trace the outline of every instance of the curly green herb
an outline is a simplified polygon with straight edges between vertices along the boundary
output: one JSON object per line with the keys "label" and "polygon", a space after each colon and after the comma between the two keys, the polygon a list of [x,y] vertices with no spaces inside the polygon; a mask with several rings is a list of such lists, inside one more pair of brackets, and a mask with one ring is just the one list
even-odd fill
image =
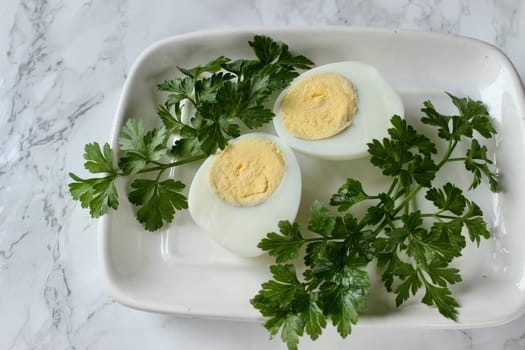
{"label": "curly green herb", "polygon": [[[437,188],[431,184],[446,163],[462,161],[473,179],[469,189],[476,188],[485,177],[492,191],[498,190],[497,175],[491,169],[492,162],[487,158],[487,149],[474,138],[475,133],[489,139],[496,134],[485,106],[479,101],[448,95],[458,110],[458,115],[450,116],[439,114],[428,100],[424,103],[422,123],[437,127],[437,135],[448,144],[443,154],[438,155],[436,144],[397,115],[391,118],[392,127],[388,131],[389,137],[367,144],[371,162],[393,181],[386,192],[372,195],[366,192],[358,180],[348,179],[331,198],[330,203],[340,214],[335,216],[320,202],[316,201],[311,205],[307,229],[315,235],[303,235],[298,223],[279,222],[280,232],[271,232],[257,246],[275,257],[276,263],[270,267],[273,279],[263,284],[261,291],[250,301],[267,319],[264,325],[273,336],[279,333],[289,349],[297,349],[299,339],[305,332],[313,339],[317,338],[330,320],[342,337],[348,336],[360,313],[364,311],[370,287],[369,277],[365,269],[370,262],[375,261],[380,270],[385,289],[395,294],[396,305],[400,305],[423,288],[424,294],[421,301],[430,306],[435,306],[442,315],[453,320],[457,319],[459,304],[448,287],[462,280],[459,270],[449,266],[454,259],[460,256],[468,238],[479,245],[481,239],[491,237],[478,205],[464,196],[463,190],[449,182]],[[411,201],[421,190],[436,209],[432,212],[423,212],[412,207]],[[350,211],[356,204],[363,202],[370,205],[360,218]],[[305,252],[304,263],[305,269],[300,277],[296,270],[297,258],[303,248]],[[461,141],[471,145],[462,157],[451,157]]]}
{"label": "curly green herb", "polygon": [[[168,93],[165,102],[158,106],[157,113],[163,125],[146,132],[143,120],[129,119],[121,131],[118,142],[119,146],[118,164],[113,164],[113,151],[107,143],[102,146],[95,142],[85,146],[85,167],[90,173],[105,174],[101,177],[83,179],[72,173],[69,188],[73,198],[81,202],[82,207],[88,208],[93,218],[102,216],[110,209],[117,209],[119,204],[115,181],[119,178],[133,178],[128,195],[129,201],[137,207],[137,218],[147,230],[154,231],[171,222],[176,211],[187,208],[187,199],[181,192],[185,186],[181,181],[161,179],[167,169],[203,159],[226,146],[228,140],[240,136],[240,123],[252,130],[270,122],[274,115],[265,105],[273,93],[284,88],[299,74],[297,70],[310,68],[314,63],[302,55],[292,55],[287,45],[263,36],[256,36],[249,43],[257,59],[239,59],[235,60],[222,56],[202,65],[190,69],[178,68],[183,76],[161,82],[157,87],[159,91]],[[192,104],[196,113],[188,123],[181,120],[183,104]],[[173,146],[167,143],[171,135],[179,135],[178,139]],[[141,178],[137,176],[146,173],[153,173],[153,177]],[[165,162],[166,157],[175,158],[172,162]]]}

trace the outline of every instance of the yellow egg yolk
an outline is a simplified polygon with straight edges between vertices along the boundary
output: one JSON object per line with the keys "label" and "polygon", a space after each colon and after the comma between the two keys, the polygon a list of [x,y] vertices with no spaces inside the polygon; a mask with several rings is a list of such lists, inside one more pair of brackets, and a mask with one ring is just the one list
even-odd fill
{"label": "yellow egg yolk", "polygon": [[305,77],[294,83],[283,96],[280,105],[280,117],[283,127],[296,137],[309,140],[317,140],[332,137],[349,127],[357,110],[357,96],[353,86],[349,81],[334,73],[317,73]]}
{"label": "yellow egg yolk", "polygon": [[272,195],[281,182],[285,171],[285,161],[279,148],[271,141],[261,138],[253,138],[241,139],[229,145],[221,152],[215,156],[208,172],[208,183],[211,189],[217,196],[231,205],[244,207],[249,206],[254,206],[263,202]]}

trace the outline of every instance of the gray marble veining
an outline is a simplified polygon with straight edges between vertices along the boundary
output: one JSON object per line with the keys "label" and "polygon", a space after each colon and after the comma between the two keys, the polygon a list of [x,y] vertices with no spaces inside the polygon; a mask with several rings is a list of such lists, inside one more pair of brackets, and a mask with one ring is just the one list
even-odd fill
{"label": "gray marble veining", "polygon": [[[108,136],[121,87],[133,61],[142,50],[154,41],[167,36],[201,29],[250,26],[299,25],[342,25],[386,27],[436,31],[473,37],[492,43],[509,56],[523,78],[525,74],[525,3],[519,0],[356,0],[282,1],[272,0],[174,1],[160,0],[148,2],[118,0],[114,1],[14,0],[0,3],[0,173],[0,349],[140,349],[144,348],[211,349],[268,349],[283,348],[279,341],[268,341],[266,332],[259,325],[178,318],[135,311],[113,302],[106,292],[97,261],[96,224],[70,197],[67,188],[68,172],[82,169],[82,145],[95,140],[103,143]],[[525,349],[525,316],[508,324],[492,328],[461,331],[384,330],[378,338],[377,330],[357,328],[352,341],[361,348],[425,349]],[[345,349],[348,343],[306,342],[304,349],[324,348]]]}

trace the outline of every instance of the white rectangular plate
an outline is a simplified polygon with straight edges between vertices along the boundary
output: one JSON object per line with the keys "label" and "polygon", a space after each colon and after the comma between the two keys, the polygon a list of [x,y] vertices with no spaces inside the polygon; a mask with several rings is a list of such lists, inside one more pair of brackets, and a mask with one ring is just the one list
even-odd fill
{"label": "white rectangular plate", "polygon": [[[137,60],[124,87],[116,115],[111,147],[117,148],[117,135],[128,117],[142,117],[149,126],[159,125],[155,109],[161,98],[156,89],[156,83],[177,76],[176,66],[187,67],[203,64],[222,54],[232,58],[253,57],[247,42],[256,34],[264,34],[287,43],[293,52],[303,54],[312,59],[317,65],[344,60],[362,61],[374,65],[402,96],[406,109],[406,119],[418,125],[422,103],[428,99],[447,113],[454,111],[444,91],[483,100],[489,109],[499,134],[490,150],[502,175],[502,192],[493,195],[484,188],[468,194],[480,203],[493,236],[478,247],[468,246],[463,256],[454,263],[462,270],[463,281],[452,289],[461,305],[458,323],[443,318],[436,310],[423,305],[415,298],[399,308],[395,308],[392,295],[386,293],[372,267],[373,291],[369,299],[369,311],[360,318],[359,325],[427,327],[470,327],[499,324],[516,317],[523,312],[525,299],[525,237],[523,216],[525,193],[522,177],[525,172],[524,97],[522,85],[513,67],[503,54],[493,47],[475,40],[430,33],[328,27],[301,29],[256,29],[192,33],[163,40],[148,48]],[[101,258],[111,293],[117,301],[135,308],[189,316],[257,320],[262,318],[249,302],[269,276],[268,269],[271,258],[243,259],[233,256],[217,245],[193,223],[187,211],[177,213],[174,222],[158,233],[146,232],[136,220],[132,206],[125,199],[124,184],[119,184],[121,207],[101,219],[99,235]],[[380,177],[369,176],[370,166],[367,159],[350,162],[318,161],[299,156],[303,172],[303,194],[298,220],[303,220],[310,204],[315,198],[328,202],[329,197],[348,176],[358,178],[373,188]],[[447,170],[453,182],[467,188],[471,177],[463,171],[452,168]],[[191,166],[175,174],[189,186],[195,166]]]}

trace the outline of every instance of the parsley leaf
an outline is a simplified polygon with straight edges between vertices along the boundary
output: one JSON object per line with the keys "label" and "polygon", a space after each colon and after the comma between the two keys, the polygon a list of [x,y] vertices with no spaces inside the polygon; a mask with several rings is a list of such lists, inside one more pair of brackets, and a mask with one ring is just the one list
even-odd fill
{"label": "parsley leaf", "polygon": [[467,151],[465,159],[465,168],[469,171],[473,173],[473,180],[469,189],[476,188],[481,182],[482,176],[486,177],[489,182],[491,191],[496,192],[498,189],[498,183],[496,174],[492,172],[489,166],[493,163],[487,157],[487,150],[486,146],[481,146],[478,140],[474,138],[474,131],[485,138],[491,138],[497,133],[492,125],[489,114],[487,109],[481,101],[475,101],[467,97],[463,98],[459,98],[449,93],[447,93],[458,110],[458,115],[446,116],[437,112],[430,101],[426,101],[422,110],[426,116],[420,120],[425,124],[438,126],[438,136],[451,142],[448,149],[453,149],[462,138],[472,139],[470,147]]}
{"label": "parsley leaf", "polygon": [[459,303],[452,297],[452,293],[449,288],[445,287],[435,286],[429,283],[425,284],[426,291],[424,296],[422,300],[423,303],[429,306],[435,305],[438,309],[441,314],[446,317],[455,321],[457,321],[457,308],[459,307]]}
{"label": "parsley leaf", "polygon": [[205,78],[195,81],[195,99],[196,103],[213,103],[216,101],[217,95],[223,86],[236,77],[232,74],[220,72],[213,75],[211,77]]}
{"label": "parsley leaf", "polygon": [[[193,99],[192,95],[195,87],[195,79],[191,77],[187,76],[186,77],[170,80],[165,80],[157,85],[157,90],[165,92],[170,92],[167,97],[163,105],[164,105],[163,115],[158,115],[164,123],[165,121],[165,116],[169,113],[172,107],[174,110],[175,117],[180,123],[181,112],[181,108],[184,103],[190,103]],[[164,125],[169,129],[170,129],[169,125]]]}
{"label": "parsley leaf", "polygon": [[97,218],[105,214],[109,208],[117,209],[119,204],[118,200],[118,196],[114,182],[115,180],[115,176],[110,176],[98,178],[83,179],[72,173],[69,173],[70,177],[75,181],[69,184],[69,189],[73,198],[80,201],[83,208],[89,208],[90,214],[93,218]]}
{"label": "parsley leaf", "polygon": [[[253,306],[260,310],[264,317],[268,317],[264,325],[269,331],[271,335],[276,335],[281,329],[281,338],[287,345],[289,349],[296,349],[299,341],[299,337],[303,335],[305,326],[305,322],[301,319],[300,314],[304,312],[308,318],[308,322],[312,322],[313,315],[309,314],[310,311],[316,311],[317,308],[309,306],[309,301],[307,292],[297,278],[295,267],[289,263],[285,265],[274,265],[270,266],[270,270],[274,279],[267,282],[263,283],[261,291],[250,301]],[[311,324],[307,328],[317,333],[317,329],[315,325]],[[318,318],[317,324],[321,325],[323,321]]]}
{"label": "parsley leaf", "polygon": [[160,104],[157,108],[157,114],[161,120],[169,135],[170,134],[179,133],[186,126],[182,122],[179,117],[173,115],[170,111],[170,107],[167,102],[163,104]]}
{"label": "parsley leaf", "polygon": [[369,198],[369,197],[364,191],[361,183],[354,179],[349,178],[344,185],[339,188],[336,194],[333,195],[330,200],[330,205],[338,207],[338,211],[346,211],[350,208],[355,204]]}
{"label": "parsley leaf", "polygon": [[303,335],[304,329],[304,323],[299,316],[293,314],[289,314],[284,319],[282,323],[282,339],[287,345],[289,350],[296,350],[299,342],[299,337]]}
{"label": "parsley leaf", "polygon": [[482,237],[486,239],[490,238],[490,233],[483,218],[483,213],[479,206],[476,203],[468,201],[467,206],[467,210],[464,216],[458,219],[458,220],[464,224],[468,231],[469,237],[472,242],[476,242],[479,247],[479,245]]}
{"label": "parsley leaf", "polygon": [[450,183],[446,183],[443,187],[443,189],[432,188],[427,191],[425,198],[433,202],[436,207],[443,210],[447,210],[457,215],[461,215],[465,209],[466,203],[466,199],[463,195],[461,189]]}
{"label": "parsley leaf", "polygon": [[329,213],[328,209],[319,201],[315,201],[310,208],[310,212],[308,225],[308,229],[323,236],[330,236],[334,228],[336,221],[335,217],[332,217]]}
{"label": "parsley leaf", "polygon": [[191,127],[183,126],[180,131],[180,136],[183,138],[176,140],[170,151],[173,156],[189,155],[194,156],[202,154],[201,148],[201,143],[198,138],[198,131]]}
{"label": "parsley leaf", "polygon": [[320,241],[309,244],[306,249],[306,255],[304,259],[305,265],[311,267],[311,268],[306,271],[307,275],[313,280],[318,280],[321,278],[325,278],[328,280],[334,280],[338,269],[344,267],[343,261],[346,255],[346,247],[344,242],[335,242],[331,240],[327,240],[325,241]]}
{"label": "parsley leaf", "polygon": [[448,141],[452,139],[452,133],[450,129],[449,123],[452,117],[438,113],[431,101],[425,101],[423,104],[424,107],[420,110],[426,115],[421,118],[421,122],[428,125],[434,126],[438,128],[438,136],[442,139]]}
{"label": "parsley leaf", "polygon": [[187,209],[187,200],[185,196],[179,193],[184,189],[185,185],[181,182],[170,179],[161,181],[157,180],[141,179],[136,179],[131,184],[132,191],[128,194],[128,198],[131,203],[139,207],[137,214],[137,218],[144,226],[147,230],[152,231],[160,229],[164,224],[172,221],[176,210]]}
{"label": "parsley leaf", "polygon": [[[497,189],[497,178],[489,166],[486,149],[474,137],[475,133],[491,138],[495,133],[485,107],[478,101],[449,95],[453,103],[458,109],[458,114],[449,116],[438,113],[430,101],[424,102],[422,123],[435,127],[439,138],[444,139],[446,146],[444,152],[438,156],[438,147],[429,137],[419,132],[399,116],[392,116],[388,137],[370,142],[368,148],[371,163],[393,180],[387,191],[369,195],[360,181],[350,178],[331,196],[330,205],[336,207],[340,215],[334,215],[318,200],[311,205],[307,222],[310,233],[306,236],[301,234],[299,224],[287,222],[281,225],[281,234],[269,233],[258,246],[276,257],[277,263],[289,263],[278,268],[272,267],[273,279],[265,283],[251,303],[265,316],[270,317],[265,325],[273,335],[279,332],[290,349],[296,349],[300,337],[305,331],[313,340],[318,337],[328,322],[332,322],[342,337],[348,336],[366,306],[370,283],[366,268],[369,263],[375,260],[385,289],[395,295],[395,304],[400,306],[423,290],[422,303],[436,308],[442,315],[456,321],[459,305],[449,287],[462,281],[460,270],[449,265],[462,254],[467,238],[479,245],[482,238],[489,238],[490,234],[479,206],[467,198],[462,189],[450,182],[439,187],[432,184],[441,169],[449,162],[461,160],[474,175],[474,188],[486,177],[493,190]],[[425,190],[425,199],[435,206],[428,212],[422,212],[414,203],[415,195]],[[290,262],[298,257],[303,246],[305,253],[303,258],[304,270],[301,279]],[[259,55],[267,60],[274,60],[278,53],[261,51]],[[457,156],[460,142],[466,146],[465,157]],[[360,202],[359,209],[353,207]]]}
{"label": "parsley leaf", "polygon": [[290,53],[288,45],[282,42],[281,47],[281,51],[278,59],[278,63],[285,66],[294,67],[301,69],[308,69],[315,64],[312,61],[303,55],[297,55],[295,56]]}
{"label": "parsley leaf", "polygon": [[[384,269],[382,278],[388,291],[394,291],[396,295],[396,305],[398,306],[405,302],[411,295],[415,295],[420,288],[425,287],[427,293],[425,303],[437,306],[439,310],[456,317],[458,304],[449,294],[446,298],[440,296],[440,292],[432,293],[442,287],[447,289],[449,284],[460,282],[461,278],[457,269],[448,268],[447,264],[455,257],[460,256],[462,246],[448,244],[447,237],[428,230],[423,226],[422,213],[418,211],[401,216],[402,226],[387,230],[387,238],[381,238],[378,247],[380,251],[378,258],[378,265]],[[399,253],[404,251],[411,260],[407,262]],[[447,306],[441,303],[451,300],[455,301]],[[461,236],[461,225],[458,230],[453,233]],[[428,275],[432,281],[428,281]]]}
{"label": "parsley leaf", "polygon": [[438,136],[446,140],[451,140],[458,141],[463,137],[472,138],[474,130],[485,138],[489,138],[495,135],[496,131],[492,125],[488,111],[481,101],[475,101],[467,97],[463,98],[459,98],[449,93],[447,93],[451,100],[458,110],[458,115],[453,115],[449,116],[438,113],[433,105],[430,101],[426,101],[422,110],[426,116],[421,119],[422,122],[429,125],[438,126]]}
{"label": "parsley leaf", "polygon": [[117,175],[113,165],[113,152],[108,143],[105,143],[101,150],[99,143],[95,142],[94,143],[86,144],[84,156],[85,161],[84,166],[90,173],[109,173],[109,175],[104,177],[98,178],[83,179],[72,173],[68,174],[74,181],[69,184],[69,189],[73,199],[80,201],[83,208],[89,208],[90,214],[93,218],[97,218],[105,214],[110,208],[117,209],[119,204],[118,199],[118,194],[115,185],[115,181]]}
{"label": "parsley leaf", "polygon": [[278,58],[281,52],[281,48],[280,45],[267,36],[256,35],[252,41],[248,41],[250,46],[261,63],[265,64],[269,64]]}
{"label": "parsley leaf", "polygon": [[288,67],[295,67],[301,69],[309,69],[314,63],[309,59],[302,55],[293,56],[290,52],[288,46],[284,43],[277,43],[267,36],[256,35],[253,40],[249,44],[256,55],[262,63],[273,63],[276,59],[278,64]]}
{"label": "parsley leaf", "polygon": [[[331,216],[327,208],[320,202],[315,202],[311,205],[308,229],[318,234],[320,238],[303,238],[298,223],[280,222],[281,234],[269,233],[258,246],[275,256],[278,264],[297,258],[299,249],[306,244],[306,254],[304,258],[306,269],[303,274],[303,283],[297,276],[295,267],[291,264],[283,265],[275,265],[270,268],[274,279],[263,283],[261,291],[252,299],[252,303],[264,316],[269,317],[265,325],[272,335],[277,334],[281,328],[281,336],[291,350],[296,348],[299,338],[305,331],[313,339],[317,339],[330,319],[344,338],[351,332],[351,325],[356,323],[360,312],[365,309],[367,296],[369,291],[369,277],[363,269],[373,256],[374,237],[371,232],[361,232],[355,218],[348,214],[343,217]],[[346,238],[342,241],[326,240],[330,237]],[[287,324],[293,320],[293,326]]]}
{"label": "parsley leaf", "polygon": [[122,129],[119,139],[119,144],[121,155],[119,162],[119,166],[126,174],[136,174],[145,168],[147,164],[160,160],[167,152],[166,144],[168,135],[165,126],[145,132],[144,121],[135,119],[129,119]]}
{"label": "parsley leaf", "polygon": [[93,142],[95,143],[86,144],[85,148],[84,159],[88,161],[84,163],[85,168],[92,173],[114,173],[113,160],[113,153],[108,143],[104,143],[103,150],[97,142]]}
{"label": "parsley leaf", "polygon": [[[299,74],[297,69],[308,69],[314,64],[304,56],[292,56],[286,44],[277,42],[267,36],[256,36],[249,43],[257,59],[240,59],[233,61],[226,57],[222,56],[205,64],[189,69],[177,67],[184,77],[163,81],[157,88],[170,93],[163,107],[159,107],[162,121],[168,130],[180,130],[182,137],[171,151],[178,156],[186,154],[194,155],[201,153],[212,154],[226,146],[229,139],[240,136],[241,122],[250,129],[258,128],[272,120],[274,114],[266,105],[273,92],[284,88]],[[189,129],[182,135],[183,128],[181,124],[182,106],[185,102],[192,104],[196,111],[187,125]]]}
{"label": "parsley leaf", "polygon": [[434,283],[440,286],[445,287],[449,284],[454,284],[462,281],[459,269],[455,268],[451,268],[447,267],[448,265],[444,262],[440,261],[436,261],[428,266],[428,271],[433,283]]}
{"label": "parsley leaf", "polygon": [[[437,171],[438,167],[431,158],[432,154],[436,153],[436,146],[432,143],[428,137],[417,133],[415,129],[399,116],[396,115],[391,118],[392,127],[388,131],[390,138],[384,138],[382,142],[375,140],[368,144],[368,151],[371,155],[371,162],[375,165],[383,170],[383,174],[389,176],[398,177],[404,186],[408,186],[415,181],[415,182],[424,186],[428,186],[434,178]],[[413,151],[420,154],[414,155]]]}
{"label": "parsley leaf", "polygon": [[390,196],[386,193],[381,193],[377,196],[380,202],[375,206],[368,207],[366,215],[364,221],[369,225],[378,225],[383,219],[386,222],[390,222],[393,218],[395,214],[395,200]]}
{"label": "parsley leaf", "polygon": [[84,166],[90,173],[108,173],[105,177],[83,179],[71,173],[72,182],[68,185],[73,199],[80,201],[82,206],[89,209],[92,217],[104,215],[110,208],[118,209],[118,197],[114,181],[120,177],[128,177],[150,172],[156,180],[135,179],[131,184],[127,198],[137,206],[136,217],[147,230],[155,230],[172,221],[175,211],[187,208],[186,198],[180,193],[184,185],[176,180],[159,181],[166,170],[202,159],[225,147],[229,140],[240,135],[243,125],[250,129],[256,129],[271,121],[275,114],[266,106],[275,92],[284,88],[299,74],[299,70],[311,68],[314,63],[304,56],[292,54],[287,45],[265,36],[256,36],[247,44],[253,49],[253,57],[232,60],[224,55],[190,68],[177,66],[178,74],[170,79],[163,80],[156,85],[160,100],[156,112],[162,125],[148,130],[142,120],[130,118],[122,128],[118,140],[118,161],[113,164],[114,152],[107,143],[102,148],[97,142],[86,145]]}
{"label": "parsley leaf", "polygon": [[[463,98],[459,98],[449,93],[447,93],[458,110],[462,119],[469,121],[471,125],[470,127],[484,137],[489,138],[495,135],[496,131],[492,125],[488,111],[485,105],[480,101],[475,101],[468,97]],[[466,136],[470,136],[470,132],[469,134],[463,134]]]}
{"label": "parsley leaf", "polygon": [[410,295],[415,295],[418,290],[422,287],[422,283],[418,276],[417,271],[412,265],[406,263],[402,263],[397,267],[396,274],[397,276],[401,277],[402,281],[395,289],[396,297],[395,301],[397,306],[399,306],[409,299]]}
{"label": "parsley leaf", "polygon": [[487,146],[481,146],[477,140],[473,139],[470,148],[467,152],[465,162],[465,168],[469,171],[473,173],[473,179],[469,188],[469,189],[473,189],[477,187],[481,182],[484,175],[489,182],[491,191],[496,192],[498,189],[498,184],[497,175],[492,172],[489,168],[489,164],[492,164],[492,161],[487,158]]}
{"label": "parsley leaf", "polygon": [[347,267],[341,272],[342,277],[340,278],[339,283],[324,283],[320,288],[320,297],[324,302],[325,314],[329,315],[339,334],[344,338],[348,336],[351,332],[351,325],[357,323],[359,313],[365,309],[366,305],[366,301],[365,297],[368,293],[369,285],[369,277],[365,270]]}
{"label": "parsley leaf", "polygon": [[442,258],[446,257],[447,262],[460,255],[461,251],[466,245],[466,240],[462,234],[462,230],[463,224],[461,220],[454,219],[456,220],[444,221],[435,221],[430,228],[429,235],[427,239],[436,242],[445,247],[450,253],[446,255],[441,254]]}
{"label": "parsley leaf", "polygon": [[206,73],[215,73],[221,70],[224,64],[229,63],[230,59],[224,56],[220,56],[210,61],[204,65],[198,65],[190,69],[187,69],[179,67],[178,68],[182,73],[194,79],[195,80],[199,78],[201,74]]}
{"label": "parsley leaf", "polygon": [[304,243],[304,240],[301,234],[299,225],[296,223],[291,223],[288,221],[280,221],[279,224],[280,233],[271,232],[267,234],[267,237],[262,240],[257,246],[271,255],[276,257],[276,262],[280,263],[295,259],[299,254],[300,249]]}
{"label": "parsley leaf", "polygon": [[427,137],[419,133],[403,119],[399,116],[396,115],[391,118],[392,127],[388,130],[391,140],[401,145],[404,153],[412,148],[416,148],[422,155],[429,156],[437,152],[435,144]]}
{"label": "parsley leaf", "polygon": [[309,295],[308,303],[305,308],[300,314],[300,319],[304,322],[306,333],[311,336],[309,337],[313,340],[317,339],[322,333],[322,330],[327,326],[326,318],[323,313],[322,306],[319,300],[319,294],[313,293]]}

